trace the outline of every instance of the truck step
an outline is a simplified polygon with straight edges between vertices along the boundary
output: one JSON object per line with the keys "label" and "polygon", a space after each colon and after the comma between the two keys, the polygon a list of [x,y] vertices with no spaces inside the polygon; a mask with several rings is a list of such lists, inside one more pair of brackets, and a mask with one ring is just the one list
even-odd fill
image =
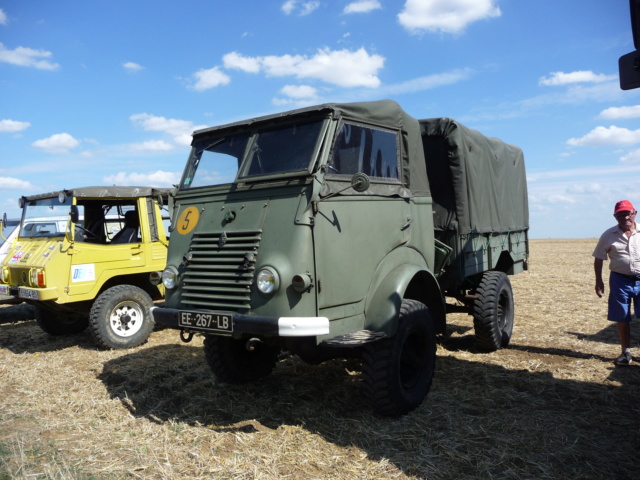
{"label": "truck step", "polygon": [[320,343],[321,345],[331,347],[356,347],[364,344],[373,342],[387,337],[386,333],[366,330],[362,330],[356,332],[342,335],[327,339]]}

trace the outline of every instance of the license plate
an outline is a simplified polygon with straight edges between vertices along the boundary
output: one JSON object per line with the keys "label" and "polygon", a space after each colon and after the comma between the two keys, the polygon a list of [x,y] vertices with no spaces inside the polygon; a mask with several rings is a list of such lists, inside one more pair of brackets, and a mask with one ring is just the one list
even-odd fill
{"label": "license plate", "polygon": [[0,295],[10,295],[9,291],[9,287],[6,285],[0,285]]}
{"label": "license plate", "polygon": [[27,289],[23,288],[19,288],[18,296],[21,298],[24,298],[37,300],[39,299],[38,292],[37,290]]}
{"label": "license plate", "polygon": [[187,328],[193,328],[214,331],[233,332],[233,315],[228,315],[214,314],[199,312],[180,311],[179,314],[178,325]]}

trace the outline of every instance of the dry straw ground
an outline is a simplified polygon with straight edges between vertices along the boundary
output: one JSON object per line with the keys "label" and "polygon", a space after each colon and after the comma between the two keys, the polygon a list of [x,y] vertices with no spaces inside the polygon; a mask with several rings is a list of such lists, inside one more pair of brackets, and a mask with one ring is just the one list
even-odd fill
{"label": "dry straw ground", "polygon": [[[247,386],[218,385],[205,365],[200,339],[185,346],[173,330],[156,331],[147,345],[128,351],[99,351],[86,334],[53,339],[39,330],[25,306],[0,307],[0,478],[34,479],[190,479],[194,478],[289,479],[627,479],[640,478],[640,367],[614,368],[612,358],[618,354],[616,330],[605,320],[606,304],[594,295],[591,251],[596,240],[533,240],[530,271],[512,278],[516,304],[516,323],[511,348],[486,355],[474,351],[471,319],[464,315],[450,316],[449,336],[439,345],[436,377],[429,398],[418,410],[398,420],[375,417],[361,402],[358,363],[353,361],[334,361],[311,367],[294,358],[283,358],[271,377]],[[633,322],[633,348],[640,357],[638,321]]]}

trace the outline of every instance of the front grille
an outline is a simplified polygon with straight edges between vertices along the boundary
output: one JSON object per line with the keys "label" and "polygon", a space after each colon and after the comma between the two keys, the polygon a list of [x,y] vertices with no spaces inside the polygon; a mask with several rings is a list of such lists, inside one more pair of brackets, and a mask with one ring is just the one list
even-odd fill
{"label": "front grille", "polygon": [[189,253],[185,261],[187,265],[182,284],[182,304],[186,307],[230,311],[245,313],[250,310],[250,296],[255,267],[255,263],[261,236],[261,230],[250,231],[203,233],[193,235]]}

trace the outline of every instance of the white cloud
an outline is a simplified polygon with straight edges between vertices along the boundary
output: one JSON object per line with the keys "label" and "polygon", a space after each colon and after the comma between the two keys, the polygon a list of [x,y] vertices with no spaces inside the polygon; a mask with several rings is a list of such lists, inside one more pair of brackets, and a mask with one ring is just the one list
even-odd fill
{"label": "white cloud", "polygon": [[231,80],[230,77],[220,70],[218,66],[208,69],[202,69],[198,71],[193,75],[196,78],[192,88],[198,91],[202,91],[217,87],[217,86],[229,84]]}
{"label": "white cloud", "polygon": [[469,69],[463,69],[461,70],[455,70],[447,72],[420,77],[396,84],[381,87],[380,92],[381,95],[392,95],[422,91],[431,89],[442,86],[449,85],[465,80],[471,76],[473,71]]}
{"label": "white cloud", "polygon": [[55,134],[50,137],[33,142],[32,146],[42,150],[47,153],[56,154],[64,154],[79,146],[80,142],[70,135],[66,133],[62,133],[60,134]]}
{"label": "white cloud", "polygon": [[183,146],[189,146],[191,143],[193,131],[206,127],[202,125],[195,125],[190,121],[174,119],[169,119],[161,116],[157,116],[145,113],[131,115],[129,119],[136,125],[147,131],[153,131],[162,132],[172,137],[173,141],[177,144]]}
{"label": "white cloud", "polygon": [[601,192],[603,188],[599,183],[593,182],[582,184],[572,184],[567,187],[567,192],[573,194],[593,194]]}
{"label": "white cloud", "polygon": [[246,57],[234,51],[224,55],[223,58],[223,64],[226,69],[235,69],[243,71],[247,73],[259,73],[261,68],[260,57]]}
{"label": "white cloud", "polygon": [[46,70],[56,70],[60,65],[43,59],[52,57],[52,53],[44,50],[36,50],[25,47],[18,47],[13,50],[9,50],[0,42],[0,62],[3,62],[15,65],[29,67]]}
{"label": "white cloud", "polygon": [[599,117],[607,119],[621,119],[636,118],[640,117],[640,105],[633,106],[611,107],[604,110],[599,114]]}
{"label": "white cloud", "polygon": [[287,0],[282,4],[281,9],[287,16],[295,12],[300,16],[304,16],[310,14],[317,9],[320,5],[320,1],[310,1],[302,2],[298,0]]}
{"label": "white cloud", "polygon": [[495,4],[497,0],[407,0],[402,11],[398,16],[399,23],[406,29],[414,34],[423,31],[451,33],[455,34],[460,33],[471,23],[488,18],[493,18],[501,16],[501,11]]}
{"label": "white cloud", "polygon": [[[257,73],[261,70],[268,76],[278,77],[283,76],[294,76],[301,79],[317,79],[325,82],[343,87],[363,87],[376,88],[381,83],[376,73],[384,66],[385,58],[377,54],[370,55],[363,47],[356,51],[342,50],[332,50],[325,48],[318,50],[314,56],[310,57],[299,55],[268,56],[262,57],[246,57],[236,52],[225,56],[228,68],[236,68],[252,73]],[[261,67],[256,71],[256,66]]]}
{"label": "white cloud", "polygon": [[144,69],[144,67],[136,63],[132,62],[127,62],[122,64],[123,68],[128,72],[131,73],[135,73],[140,71]]}
{"label": "white cloud", "polygon": [[25,190],[33,188],[30,182],[11,177],[0,177],[0,189],[10,189]]}
{"label": "white cloud", "polygon": [[175,148],[174,145],[168,143],[162,140],[152,140],[133,144],[129,147],[132,152],[165,152],[173,150]]}
{"label": "white cloud", "polygon": [[617,75],[613,75],[597,74],[591,71],[576,71],[568,73],[560,72],[553,72],[547,77],[540,78],[539,83],[540,85],[549,86],[556,86],[580,83],[602,83],[618,79]]}
{"label": "white cloud", "polygon": [[344,14],[361,13],[367,13],[373,10],[383,8],[378,0],[358,0],[352,2],[345,6],[343,12]]}
{"label": "white cloud", "polygon": [[7,25],[8,21],[8,19],[6,14],[1,8],[0,11],[0,25]]}
{"label": "white cloud", "polygon": [[627,164],[640,164],[640,149],[636,149],[629,152],[627,154],[620,158],[620,162]]}
{"label": "white cloud", "polygon": [[285,95],[292,98],[298,99],[302,99],[313,98],[317,97],[317,90],[313,87],[305,85],[287,85],[282,88],[280,92]]}
{"label": "white cloud", "polygon": [[120,172],[114,175],[107,176],[103,178],[104,182],[109,184],[127,186],[150,185],[158,187],[170,187],[179,182],[181,174],[180,172],[169,172],[158,170],[159,171],[146,173],[124,172]]}
{"label": "white cloud", "polygon": [[28,122],[17,121],[8,119],[0,120],[0,133],[13,133],[24,130],[32,125]]}
{"label": "white cloud", "polygon": [[605,127],[599,126],[581,138],[571,138],[566,143],[573,146],[593,146],[616,145],[630,145],[640,143],[640,129],[632,131],[628,129],[615,126]]}

